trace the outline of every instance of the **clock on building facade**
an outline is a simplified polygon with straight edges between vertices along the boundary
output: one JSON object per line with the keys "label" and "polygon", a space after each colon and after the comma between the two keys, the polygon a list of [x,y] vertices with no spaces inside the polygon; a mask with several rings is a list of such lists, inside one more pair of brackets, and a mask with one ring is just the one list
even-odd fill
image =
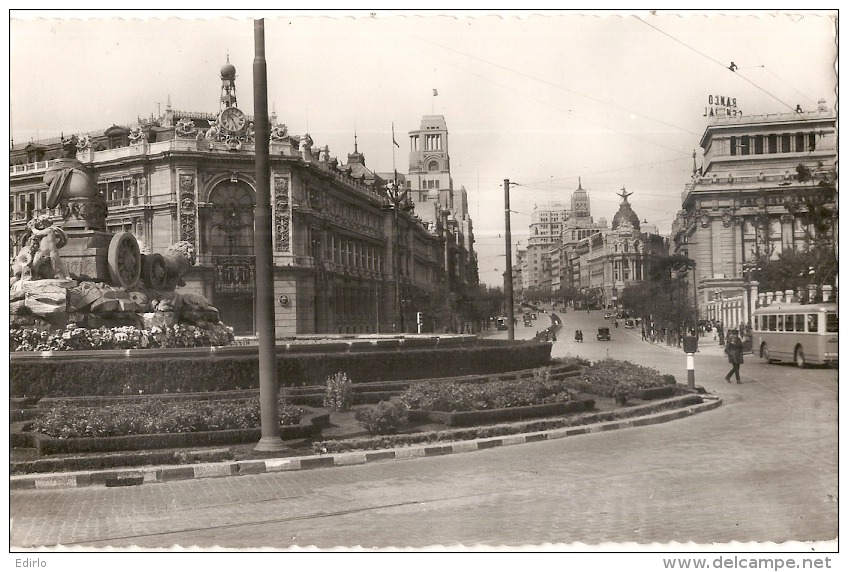
{"label": "clock on building facade", "polygon": [[245,114],[239,109],[235,107],[228,107],[220,112],[218,123],[219,127],[229,133],[235,134],[243,131],[246,126],[247,122]]}

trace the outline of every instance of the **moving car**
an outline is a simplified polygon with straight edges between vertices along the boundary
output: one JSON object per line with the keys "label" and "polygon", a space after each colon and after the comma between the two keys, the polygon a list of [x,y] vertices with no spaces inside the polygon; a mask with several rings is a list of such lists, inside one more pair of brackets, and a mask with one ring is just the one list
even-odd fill
{"label": "moving car", "polygon": [[597,339],[599,341],[609,341],[611,340],[609,328],[604,327],[602,328],[598,328]]}
{"label": "moving car", "polygon": [[611,314],[609,313],[605,313],[604,318],[605,320],[609,320],[611,318]]}
{"label": "moving car", "polygon": [[624,325],[624,327],[628,329],[632,329],[636,327],[635,321],[632,319],[626,319]]}

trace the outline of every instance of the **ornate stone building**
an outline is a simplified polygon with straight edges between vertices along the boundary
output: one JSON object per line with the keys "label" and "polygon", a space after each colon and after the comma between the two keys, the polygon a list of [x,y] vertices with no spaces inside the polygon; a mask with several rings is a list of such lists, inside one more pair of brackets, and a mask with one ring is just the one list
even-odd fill
{"label": "ornate stone building", "polygon": [[604,217],[595,222],[591,215],[589,195],[580,182],[572,194],[569,209],[562,205],[551,205],[547,208],[537,208],[532,219],[528,249],[519,252],[523,288],[550,288],[553,293],[562,288],[573,288],[592,295],[599,306],[614,307],[627,284],[648,279],[650,265],[657,259],[668,256],[668,241],[659,234],[655,226],[647,227],[640,222],[627,197],[633,194],[622,189],[622,202],[609,227]]}
{"label": "ornate stone building", "polygon": [[[415,215],[412,201],[402,195],[391,201],[387,188],[391,182],[367,168],[357,145],[342,166],[326,146],[317,147],[309,135],[293,136],[272,112],[270,151],[276,336],[317,333],[355,333],[416,331],[416,313],[438,307],[446,297],[459,300],[468,279],[468,261],[473,259],[469,220],[467,237],[460,237],[460,225],[442,221],[427,222]],[[255,273],[253,256],[255,191],[253,120],[238,108],[235,67],[228,62],[221,69],[221,104],[217,113],[177,111],[168,104],[163,116],[141,119],[134,124],[81,134],[78,158],[95,172],[100,192],[108,208],[106,223],[109,232],[132,232],[144,248],[159,252],[177,241],[186,240],[196,247],[197,263],[185,277],[184,290],[201,293],[219,310],[222,320],[241,334],[253,334]],[[44,173],[61,152],[61,138],[15,145],[10,152],[10,256],[16,254],[27,220],[43,212],[61,220],[58,210],[48,209]],[[449,328],[448,318],[431,326]],[[395,312],[397,299],[402,304],[399,318]]]}
{"label": "ornate stone building", "polygon": [[593,295],[597,304],[605,307],[617,307],[619,298],[629,284],[649,279],[651,266],[657,260],[668,256],[668,242],[654,226],[648,226],[640,222],[627,198],[634,193],[621,189],[622,201],[609,230],[587,229],[588,235],[577,243],[574,256],[570,259],[573,275],[579,276],[578,288]]}
{"label": "ornate stone building", "polygon": [[[727,327],[745,324],[750,316],[751,301],[757,299],[756,275],[750,264],[758,254],[776,257],[787,248],[805,249],[809,243],[809,229],[784,206],[802,191],[835,174],[837,156],[836,113],[821,99],[816,110],[760,115],[744,115],[726,112],[711,117],[700,141],[704,154],[703,165],[696,169],[682,196],[682,208],[672,226],[673,250],[694,260],[699,312],[702,317],[721,320]],[[797,169],[800,164],[810,172],[811,180],[799,180]]]}

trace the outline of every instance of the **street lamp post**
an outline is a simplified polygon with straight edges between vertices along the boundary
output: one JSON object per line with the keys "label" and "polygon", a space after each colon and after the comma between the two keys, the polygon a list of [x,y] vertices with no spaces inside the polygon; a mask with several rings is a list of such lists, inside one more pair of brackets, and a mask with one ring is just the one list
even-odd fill
{"label": "street lamp post", "polygon": [[394,312],[393,329],[395,333],[403,332],[403,315],[401,307],[400,276],[400,245],[399,210],[402,197],[397,184],[397,174],[395,174],[395,180],[387,186],[387,193],[393,208],[394,227],[393,270],[395,286],[394,293]]}
{"label": "street lamp post", "polygon": [[277,402],[278,396],[275,338],[274,310],[273,243],[271,212],[269,149],[270,125],[267,102],[267,67],[265,56],[264,19],[254,21],[255,56],[253,66],[254,86],[255,140],[256,209],[255,221],[256,237],[254,248],[256,264],[256,295],[257,327],[259,336],[259,369],[261,438],[254,449],[258,451],[275,452],[285,449],[280,434],[280,425]]}
{"label": "street lamp post", "polygon": [[512,275],[511,234],[510,209],[510,200],[509,193],[510,185],[516,186],[518,183],[510,183],[509,179],[504,179],[504,202],[505,224],[505,241],[506,259],[505,286],[505,291],[507,307],[508,335],[508,340],[514,340],[514,305]]}

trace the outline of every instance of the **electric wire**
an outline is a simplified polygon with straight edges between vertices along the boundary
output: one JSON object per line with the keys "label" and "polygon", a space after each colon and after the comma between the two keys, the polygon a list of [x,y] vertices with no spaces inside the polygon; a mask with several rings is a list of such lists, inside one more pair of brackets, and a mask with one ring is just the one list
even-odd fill
{"label": "electric wire", "polygon": [[795,112],[802,121],[808,121],[800,112],[774,94],[747,78],[743,75],[729,69],[726,63],[723,63],[689,45],[670,34],[641,18],[635,18],[646,25],[669,38],[701,56],[717,64],[726,70],[741,78],[757,89],[768,95],[778,102]]}

